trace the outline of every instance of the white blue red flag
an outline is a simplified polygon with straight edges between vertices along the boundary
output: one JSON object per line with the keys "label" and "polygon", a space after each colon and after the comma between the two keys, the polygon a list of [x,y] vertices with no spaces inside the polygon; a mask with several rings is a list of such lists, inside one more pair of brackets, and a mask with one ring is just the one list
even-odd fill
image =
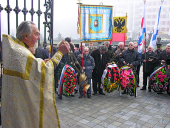
{"label": "white blue red flag", "polygon": [[145,20],[146,22],[145,15],[145,3],[144,5],[144,10],[141,24],[141,29],[139,35],[138,47],[138,51],[142,56],[142,51],[144,43],[143,45],[143,42],[145,41],[142,41],[144,36],[144,33],[146,33],[146,24]]}
{"label": "white blue red flag", "polygon": [[158,33],[158,28],[159,30],[158,25],[159,27],[159,22],[161,10],[161,5],[160,7],[157,18],[155,24],[153,31],[152,36],[150,43],[150,46],[153,46],[153,49],[155,49],[156,42],[156,38]]}

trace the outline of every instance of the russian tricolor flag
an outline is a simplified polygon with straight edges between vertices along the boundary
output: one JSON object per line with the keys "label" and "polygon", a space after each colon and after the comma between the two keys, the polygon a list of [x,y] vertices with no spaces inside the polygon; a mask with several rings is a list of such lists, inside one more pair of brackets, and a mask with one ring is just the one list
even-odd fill
{"label": "russian tricolor flag", "polygon": [[145,20],[146,22],[145,15],[145,2],[144,5],[144,10],[141,24],[141,29],[139,35],[138,47],[138,51],[142,56],[143,42],[145,41],[142,41],[144,36],[144,33],[146,33],[146,24]]}

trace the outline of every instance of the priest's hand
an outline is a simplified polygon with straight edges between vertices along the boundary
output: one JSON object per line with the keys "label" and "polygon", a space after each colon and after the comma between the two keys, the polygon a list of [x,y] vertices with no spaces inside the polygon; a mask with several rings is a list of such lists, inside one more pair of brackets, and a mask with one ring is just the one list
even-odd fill
{"label": "priest's hand", "polygon": [[59,43],[58,50],[59,51],[63,54],[63,55],[67,53],[68,53],[69,49],[70,51],[70,47],[69,43],[63,40]]}
{"label": "priest's hand", "polygon": [[49,59],[44,59],[45,64],[48,60],[49,62]]}

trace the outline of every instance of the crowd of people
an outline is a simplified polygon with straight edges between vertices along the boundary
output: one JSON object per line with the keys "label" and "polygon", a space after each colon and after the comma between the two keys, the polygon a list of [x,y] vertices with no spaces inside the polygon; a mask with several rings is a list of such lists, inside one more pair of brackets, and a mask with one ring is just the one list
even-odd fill
{"label": "crowd of people", "polygon": [[[137,83],[137,87],[139,87],[139,74],[141,65],[143,65],[143,85],[141,89],[139,90],[145,90],[147,89],[148,77],[152,74],[155,69],[161,66],[161,64],[165,64],[166,60],[170,58],[170,44],[167,44],[165,50],[162,50],[162,48],[161,44],[157,44],[157,48],[154,52],[154,48],[152,46],[148,46],[146,54],[147,55],[143,54],[141,56],[138,52],[138,43],[136,42],[129,42],[128,47],[129,48],[125,48],[123,42],[118,43],[118,46],[114,48],[111,46],[109,41],[106,41],[102,43],[104,44],[98,46],[98,48],[93,46],[93,42],[89,42],[87,47],[86,45],[85,47],[85,43],[82,43],[82,47],[81,49],[81,44],[79,44],[79,48],[75,48],[74,44],[72,43],[71,42],[71,38],[68,37],[64,39],[69,43],[71,49],[69,52],[73,53],[76,58],[84,71],[88,79],[88,84],[90,84],[91,85],[89,89],[87,91],[87,97],[91,99],[91,86],[92,86],[93,90],[93,95],[96,95],[98,91],[100,95],[104,95],[106,95],[105,94],[101,88],[101,79],[103,72],[106,68],[107,66],[113,62],[116,63],[119,68],[120,68],[124,65],[128,65],[132,67],[135,74]],[[58,82],[60,75],[61,72],[58,72],[59,68],[61,69],[65,64],[69,64],[73,63],[69,56],[71,56],[67,52],[62,58],[60,62],[59,66],[55,71],[55,88],[57,89],[59,83]],[[38,48],[34,51],[40,51],[41,56],[45,56],[44,57],[40,57],[39,53],[31,52],[38,58],[47,59],[48,57],[46,53],[45,48],[43,52],[41,48]],[[83,87],[79,87],[79,89],[80,90],[75,89],[75,94],[79,91],[80,95],[79,98],[85,97],[84,96],[84,91]],[[151,87],[148,86],[148,92],[151,92]],[[126,94],[126,90],[125,89],[122,93],[122,94]],[[61,95],[58,99],[62,99]],[[83,59],[83,67],[82,64],[82,57]],[[81,50],[83,50],[82,54]],[[56,50],[57,52],[57,47]]]}
{"label": "crowd of people", "polygon": [[[39,31],[35,24],[30,21],[24,21],[19,25],[17,29],[16,38],[7,35],[3,35],[3,41],[2,45],[3,51],[3,82],[1,102],[2,104],[2,123],[3,127],[48,127],[49,125],[52,127],[60,127],[57,111],[56,107],[54,90],[58,87],[58,83],[62,69],[65,64],[69,64],[75,68],[78,61],[84,71],[90,86],[87,91],[87,97],[91,99],[91,85],[93,89],[93,95],[99,94],[106,95],[101,87],[101,79],[103,72],[107,66],[114,62],[116,63],[119,68],[124,65],[128,65],[132,67],[136,75],[139,75],[140,66],[143,65],[143,86],[140,90],[147,90],[147,79],[153,71],[163,63],[170,59],[170,44],[167,44],[165,50],[162,50],[161,47],[157,47],[157,50],[153,51],[154,47],[149,46],[146,54],[140,55],[137,50],[137,44],[133,42],[129,42],[127,50],[124,46],[124,43],[119,43],[117,47],[113,48],[108,41],[105,42],[97,48],[94,48],[92,42],[89,42],[89,47],[85,46],[85,44],[79,45],[79,49],[75,50],[74,45],[68,37],[64,40],[59,43],[56,49],[54,49],[54,54],[49,58],[50,51],[48,47],[47,50],[40,48],[36,48],[35,45],[40,38]],[[79,87],[79,90],[75,89],[75,93],[79,91],[80,95],[79,98],[81,98],[85,95],[83,87]],[[137,76],[137,85],[140,84]],[[148,91],[150,92],[152,88],[148,87]],[[125,95],[126,90],[121,93]],[[63,99],[60,96],[59,99]],[[55,87],[53,86],[55,82]]]}
{"label": "crowd of people", "polygon": [[[82,49],[81,49],[81,45],[79,43],[79,49],[72,51],[82,67],[88,79],[88,84],[90,84],[90,87],[87,92],[87,97],[91,99],[91,87],[92,86],[93,90],[93,95],[97,95],[97,92],[102,95],[106,95],[101,87],[101,79],[103,72],[106,68],[107,66],[113,62],[116,63],[119,68],[120,68],[124,65],[128,65],[133,68],[135,75],[137,83],[137,87],[139,87],[139,74],[141,65],[143,65],[143,85],[140,90],[147,90],[148,78],[153,72],[157,68],[161,66],[161,64],[165,64],[166,60],[170,59],[169,52],[170,44],[167,44],[165,50],[162,50],[162,46],[158,43],[157,48],[154,53],[154,49],[152,46],[148,46],[147,50],[146,55],[144,54],[140,55],[138,51],[138,44],[135,42],[129,42],[128,47],[129,48],[125,48],[123,42],[120,42],[116,48],[114,48],[111,46],[109,41],[106,41],[102,43],[104,44],[98,46],[98,48],[94,47],[92,42],[89,42],[87,47],[83,42],[82,45]],[[84,92],[82,87],[79,87],[79,91],[80,94],[79,98],[81,98],[84,96]],[[69,39],[70,48],[72,46],[71,39],[67,37],[65,40],[67,41]],[[67,59],[65,60],[69,60],[64,64],[71,64],[71,60]],[[151,87],[148,86],[148,92],[151,92]],[[122,94],[126,94],[126,88],[122,93]],[[76,89],[75,88],[75,93],[79,92]],[[83,50],[83,55],[80,51]],[[82,63],[82,57],[83,59],[83,66]],[[60,96],[59,99],[63,99]],[[62,59],[61,62],[59,63],[62,63]]]}

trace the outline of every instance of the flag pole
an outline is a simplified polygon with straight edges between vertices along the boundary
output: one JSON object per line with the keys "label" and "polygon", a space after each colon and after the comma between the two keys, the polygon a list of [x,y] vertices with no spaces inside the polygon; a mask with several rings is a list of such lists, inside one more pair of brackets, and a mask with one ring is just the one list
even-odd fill
{"label": "flag pole", "polygon": [[52,38],[51,40],[50,47],[49,58],[50,60],[50,58],[51,54],[50,56],[51,52],[52,44]]}
{"label": "flag pole", "polygon": [[[125,47],[126,34],[127,32],[124,34],[124,47],[123,47],[123,51]],[[127,12],[126,12],[126,19],[127,19]],[[126,23],[126,24],[128,24]],[[127,21],[126,22],[127,22]],[[127,29],[126,30],[127,30]]]}
{"label": "flag pole", "polygon": [[[144,39],[145,51],[145,61],[146,59],[146,31],[144,34]],[[146,61],[145,63],[145,73],[146,71]],[[145,7],[146,0],[144,0],[144,5]],[[145,20],[145,19],[144,18],[144,20]]]}
{"label": "flag pole", "polygon": [[[145,51],[145,61],[146,59],[146,33],[144,33],[145,39],[144,39]],[[146,61],[145,63],[145,73],[146,71]]]}

